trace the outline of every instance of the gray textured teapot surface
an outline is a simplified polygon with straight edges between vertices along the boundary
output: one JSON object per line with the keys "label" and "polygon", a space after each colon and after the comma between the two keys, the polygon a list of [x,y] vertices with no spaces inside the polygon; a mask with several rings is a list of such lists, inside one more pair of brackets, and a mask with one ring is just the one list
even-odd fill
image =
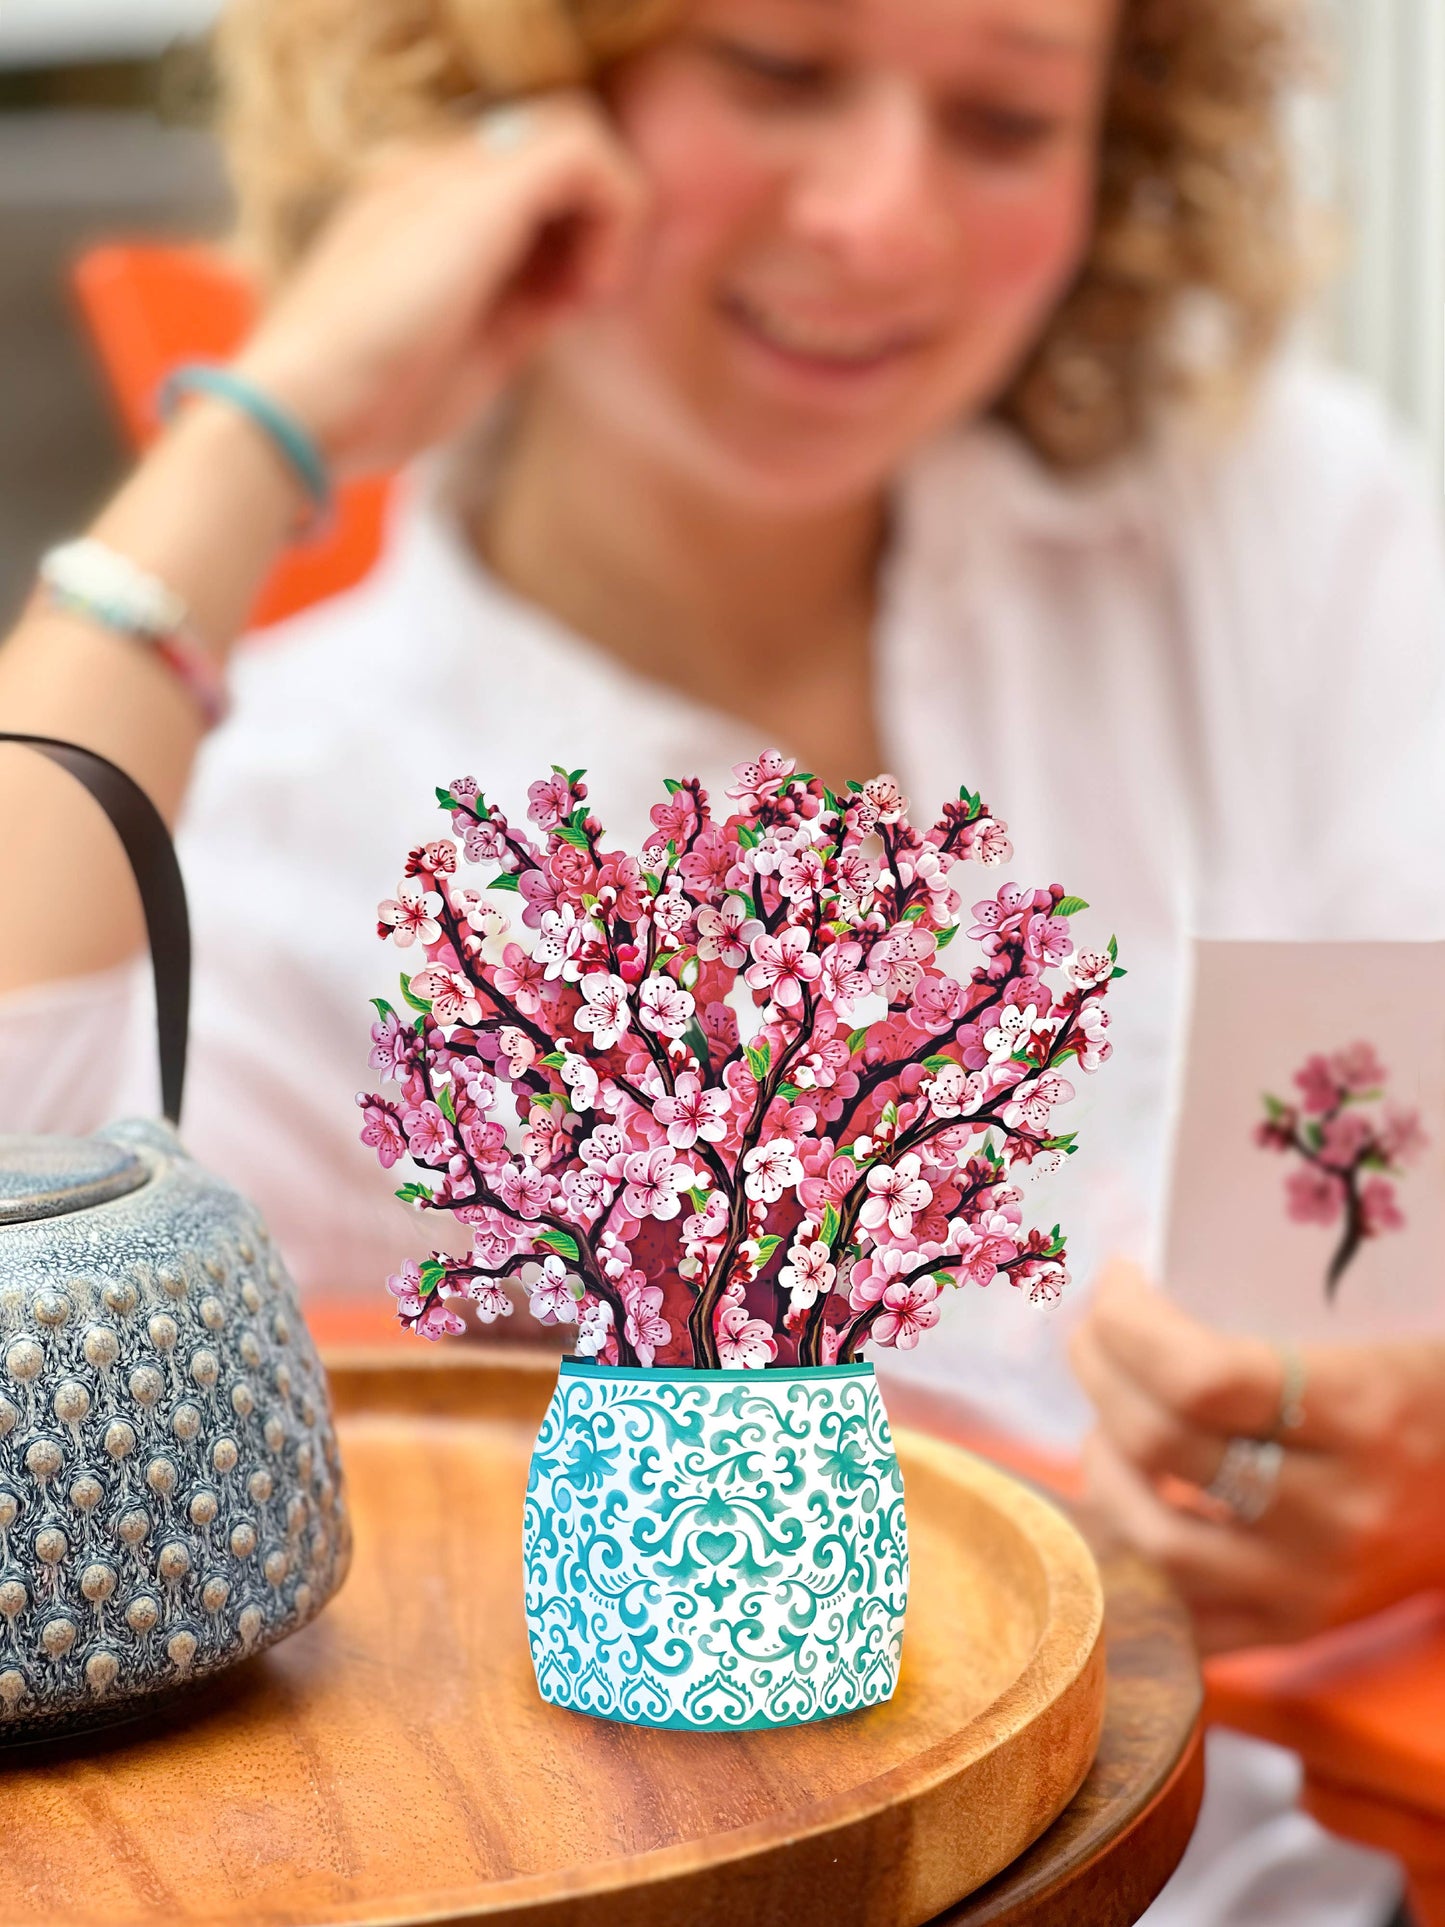
{"label": "gray textured teapot surface", "polygon": [[189,1159],[168,1125],[129,1121],[86,1140],[0,1138],[0,1738],[27,1738],[135,1710],[137,1703],[244,1658],[310,1620],[341,1583],[349,1560],[350,1538],[326,1382],[288,1274],[253,1208]]}

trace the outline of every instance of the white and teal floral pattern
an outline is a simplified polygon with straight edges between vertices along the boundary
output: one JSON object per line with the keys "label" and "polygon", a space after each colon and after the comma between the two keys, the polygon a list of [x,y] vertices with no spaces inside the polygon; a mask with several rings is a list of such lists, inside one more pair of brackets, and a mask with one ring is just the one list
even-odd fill
{"label": "white and teal floral pattern", "polygon": [[643,1725],[700,1730],[738,1730],[798,1724],[886,1701],[896,1685],[909,1584],[903,1486],[872,1364],[752,1371],[630,1370],[567,1357],[531,1459],[524,1524],[526,1606],[531,1653],[542,1698],[583,1713]]}

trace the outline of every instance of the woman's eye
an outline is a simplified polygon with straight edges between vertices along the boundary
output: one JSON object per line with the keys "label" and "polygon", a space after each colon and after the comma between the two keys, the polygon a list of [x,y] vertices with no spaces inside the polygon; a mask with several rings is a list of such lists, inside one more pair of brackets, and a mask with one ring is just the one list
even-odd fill
{"label": "woman's eye", "polygon": [[1025,159],[1050,145],[1060,130],[1060,123],[1050,116],[986,104],[964,102],[946,110],[945,123],[950,137],[960,146],[992,159]]}
{"label": "woman's eye", "polygon": [[828,79],[828,70],[822,62],[787,55],[758,46],[731,40],[717,40],[712,43],[714,56],[734,74],[779,92],[801,94],[820,90]]}

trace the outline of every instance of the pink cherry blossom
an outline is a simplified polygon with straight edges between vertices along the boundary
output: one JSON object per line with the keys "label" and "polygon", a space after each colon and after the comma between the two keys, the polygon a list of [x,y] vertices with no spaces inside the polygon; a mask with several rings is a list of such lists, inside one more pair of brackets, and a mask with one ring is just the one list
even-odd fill
{"label": "pink cherry blossom", "polygon": [[474,989],[464,974],[437,966],[433,966],[412,977],[409,987],[414,997],[430,1003],[433,1017],[441,1025],[475,1024],[481,1019],[482,1007]]}
{"label": "pink cherry blossom", "polygon": [[387,1106],[363,1093],[358,1095],[357,1102],[363,1109],[364,1121],[360,1136],[363,1143],[374,1149],[383,1168],[390,1168],[408,1152],[408,1145],[399,1120]]}
{"label": "pink cherry blossom", "polygon": [[626,985],[618,975],[593,971],[582,978],[581,987],[585,1002],[573,1020],[576,1030],[591,1034],[593,1045],[600,1050],[611,1049],[630,1027],[631,1017]]}
{"label": "pink cherry blossom", "polygon": [[717,1090],[705,1090],[698,1073],[688,1071],[678,1074],[674,1095],[660,1097],[653,1103],[653,1114],[666,1128],[669,1142],[678,1149],[688,1149],[700,1139],[714,1144],[723,1141],[727,1132],[728,1101],[724,1092]]}
{"label": "pink cherry blossom", "polygon": [[529,1286],[529,1309],[542,1324],[576,1323],[577,1301],[563,1260],[554,1254],[545,1258],[535,1282]]}
{"label": "pink cherry blossom", "polygon": [[1373,1045],[1364,1041],[1359,1041],[1333,1054],[1330,1062],[1331,1068],[1343,1089],[1356,1097],[1384,1084],[1387,1080],[1387,1073],[1379,1058]]}
{"label": "pink cherry blossom", "polygon": [[523,1161],[504,1172],[499,1184],[499,1193],[508,1210],[525,1219],[534,1219],[549,1208],[556,1188],[555,1180]]}
{"label": "pink cherry blossom", "polygon": [[908,1153],[899,1158],[895,1164],[876,1166],[868,1172],[866,1182],[867,1198],[859,1214],[859,1223],[868,1229],[877,1229],[886,1224],[896,1238],[905,1238],[912,1229],[914,1217],[929,1204],[933,1196],[932,1187],[920,1177],[921,1161],[917,1153]]}
{"label": "pink cherry blossom", "polygon": [[727,1200],[720,1191],[711,1191],[707,1196],[702,1211],[693,1214],[686,1219],[682,1228],[684,1237],[691,1242],[703,1242],[720,1236],[727,1224],[729,1216]]}
{"label": "pink cherry blossom", "polygon": [[1417,1111],[1388,1106],[1384,1110],[1379,1130],[1379,1141],[1382,1154],[1393,1163],[1408,1164],[1417,1158],[1429,1142]]}
{"label": "pink cherry blossom", "polygon": [[[660,1314],[664,1296],[661,1287],[648,1284],[644,1281],[625,1288],[623,1294],[626,1311],[624,1330],[642,1365],[652,1366],[657,1350],[669,1343],[672,1336],[671,1324]],[[629,1276],[643,1281],[646,1275],[638,1272]]]}
{"label": "pink cherry blossom", "polygon": [[817,851],[809,847],[784,859],[778,869],[779,887],[783,896],[793,901],[809,898],[821,891],[824,879],[824,869],[822,857]]}
{"label": "pink cherry blossom", "polygon": [[1057,1072],[1049,1072],[1037,1078],[1025,1080],[1015,1087],[1012,1101],[1004,1107],[1003,1120],[1010,1127],[1024,1126],[1037,1133],[1046,1133],[1049,1127],[1051,1111],[1057,1104],[1069,1101],[1074,1095],[1074,1086]]}
{"label": "pink cherry blossom", "polygon": [[1309,1057],[1303,1067],[1295,1074],[1294,1081],[1301,1091],[1301,1100],[1304,1111],[1310,1114],[1321,1114],[1332,1110],[1339,1101],[1340,1087],[1328,1059],[1320,1052]]}
{"label": "pink cherry blossom", "polygon": [[494,979],[497,990],[512,1003],[521,1014],[531,1016],[540,1011],[546,974],[542,961],[524,951],[519,943],[509,942],[503,950],[503,962],[495,968]]}
{"label": "pink cherry blossom", "polygon": [[805,1174],[792,1141],[784,1135],[747,1151],[742,1160],[746,1175],[744,1189],[746,1196],[764,1203],[774,1203],[802,1180]]}
{"label": "pink cherry blossom", "polygon": [[691,1022],[695,1008],[693,996],[667,975],[653,975],[644,979],[638,993],[638,1020],[644,1028],[664,1037],[679,1038]]}
{"label": "pink cherry blossom", "polygon": [[624,1203],[628,1211],[638,1219],[649,1217],[665,1221],[676,1217],[681,1209],[679,1193],[687,1187],[690,1174],[675,1165],[673,1151],[664,1145],[651,1151],[630,1153],[624,1161]]}
{"label": "pink cherry blossom", "polygon": [[[1113,958],[1106,952],[1094,950],[1076,952],[1065,966],[1065,972],[1070,981],[1078,988],[1087,989],[1109,980],[1115,967]],[[1099,1009],[1098,1005],[1091,1005],[1089,1009]]]}
{"label": "pink cherry blossom", "polygon": [[729,1302],[719,1308],[715,1325],[720,1364],[722,1369],[764,1369],[777,1355],[777,1341],[765,1320],[750,1318],[742,1305]]}
{"label": "pink cherry blossom", "polygon": [[547,831],[567,819],[572,807],[571,794],[566,775],[561,772],[553,772],[550,776],[531,784],[528,793],[529,798],[528,819],[542,829]]}
{"label": "pink cherry blossom", "polygon": [[778,750],[767,750],[755,762],[736,764],[732,771],[737,780],[737,786],[727,790],[728,797],[754,807],[774,795],[796,766],[793,760],[783,758]]}
{"label": "pink cherry blossom", "polygon": [[410,1155],[422,1163],[439,1164],[450,1158],[458,1149],[452,1125],[434,1101],[427,1100],[419,1108],[406,1112],[403,1122],[406,1131]]}
{"label": "pink cherry blossom", "polygon": [[1028,918],[1025,925],[1025,944],[1026,954],[1037,961],[1047,964],[1060,963],[1071,954],[1073,947],[1067,919],[1043,913],[1036,913]]}
{"label": "pink cherry blossom", "polygon": [[1385,1177],[1372,1176],[1360,1188],[1360,1212],[1363,1235],[1371,1236],[1402,1229],[1406,1220],[1399,1208],[1395,1187]]}
{"label": "pink cherry blossom", "polygon": [[801,1003],[805,986],[819,977],[822,968],[821,959],[810,951],[810,934],[799,926],[788,925],[776,936],[764,934],[752,939],[751,949],[754,960],[745,973],[745,979],[752,989],[769,991],[778,1005],[789,1010]]}
{"label": "pink cherry blossom", "polygon": [[912,1350],[925,1330],[937,1324],[941,1310],[936,1302],[940,1289],[938,1282],[929,1276],[907,1283],[897,1282],[889,1285],[882,1295],[883,1310],[872,1324],[871,1335],[878,1345]]}
{"label": "pink cherry blossom", "polygon": [[974,825],[971,839],[972,853],[981,864],[992,867],[1009,860],[1014,852],[1007,835],[1007,825],[994,819],[984,818]]}
{"label": "pink cherry blossom", "polygon": [[511,1080],[519,1079],[531,1068],[537,1057],[536,1046],[527,1034],[514,1026],[502,1025],[497,1034],[501,1054],[506,1060]]}
{"label": "pink cherry blossom", "polygon": [[830,1260],[829,1247],[824,1243],[815,1241],[810,1243],[795,1242],[789,1247],[788,1262],[781,1267],[778,1275],[780,1285],[790,1292],[794,1308],[811,1306],[820,1294],[826,1294],[832,1287],[837,1270]]}
{"label": "pink cherry blossom", "polygon": [[441,935],[440,918],[443,906],[441,895],[425,888],[415,877],[402,880],[398,887],[397,898],[383,901],[378,907],[378,924],[383,934],[389,933],[400,948],[409,947],[418,940],[425,945],[437,942]]}
{"label": "pink cherry blossom", "polygon": [[1328,1225],[1335,1222],[1343,1213],[1345,1201],[1344,1182],[1337,1174],[1312,1167],[1288,1173],[1285,1182],[1288,1214],[1297,1222]]}
{"label": "pink cherry blossom", "polygon": [[747,961],[748,947],[758,935],[763,934],[764,926],[750,913],[747,901],[733,893],[725,897],[720,906],[702,905],[697,912],[697,954],[701,961],[719,960],[726,968],[735,971],[742,969]]}

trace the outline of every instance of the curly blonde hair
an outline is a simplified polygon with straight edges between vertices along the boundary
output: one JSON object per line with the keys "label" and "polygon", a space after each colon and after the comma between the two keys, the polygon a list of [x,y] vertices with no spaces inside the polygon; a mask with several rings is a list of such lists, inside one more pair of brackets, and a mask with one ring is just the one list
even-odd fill
{"label": "curly blonde hair", "polygon": [[[998,407],[1053,466],[1077,470],[1119,453],[1141,436],[1164,400],[1238,397],[1274,343],[1303,286],[1303,247],[1281,122],[1284,91],[1303,68],[1303,30],[1295,0],[1124,0],[1106,107],[1092,245],[1081,270]],[[267,279],[283,277],[351,179],[360,157],[378,141],[421,134],[486,101],[591,78],[665,31],[678,0],[232,0],[218,32],[223,127],[239,201],[241,246]]]}

